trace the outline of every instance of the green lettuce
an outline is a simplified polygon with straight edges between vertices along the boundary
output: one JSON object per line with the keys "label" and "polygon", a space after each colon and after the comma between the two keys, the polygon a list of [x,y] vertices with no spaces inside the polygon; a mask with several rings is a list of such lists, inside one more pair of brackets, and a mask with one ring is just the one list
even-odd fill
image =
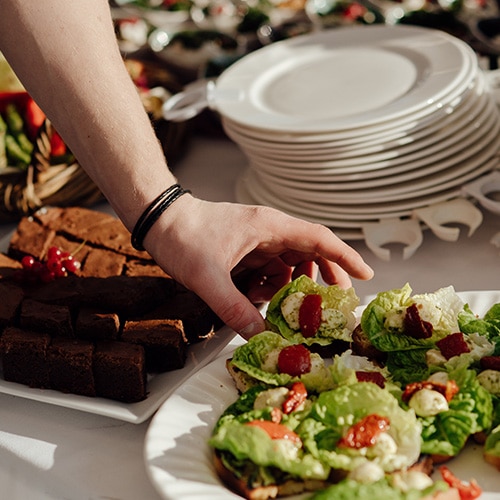
{"label": "green lettuce", "polygon": [[[334,340],[350,341],[355,323],[355,309],[359,304],[359,300],[353,288],[345,290],[336,285],[328,286],[320,285],[310,278],[303,275],[284,286],[272,298],[268,306],[266,314],[266,321],[271,329],[278,332],[292,343],[303,343],[309,345],[316,343],[322,345],[330,345]],[[314,337],[305,338],[300,331],[290,328],[281,311],[281,304],[286,297],[297,292],[301,292],[305,294],[321,294],[323,309],[334,309],[340,312],[345,320],[338,328],[319,331]]]}
{"label": "green lettuce", "polygon": [[234,352],[230,363],[257,382],[271,386],[284,386],[296,381],[303,382],[308,391],[319,392],[333,388],[334,384],[332,376],[320,355],[316,353],[311,353],[311,371],[295,378],[285,373],[279,373],[277,361],[279,353],[282,349],[292,344],[279,334],[274,332],[266,331],[252,337],[247,343],[238,347]]}
{"label": "green lettuce", "polygon": [[[309,413],[300,424],[297,430],[306,447],[312,455],[335,469],[352,470],[370,460],[377,462],[384,470],[389,472],[410,466],[418,460],[421,442],[420,435],[421,427],[413,411],[403,409],[396,398],[389,392],[372,383],[360,382],[349,385],[343,385],[333,390],[321,393],[313,404]],[[390,424],[388,433],[397,444],[397,454],[382,454],[373,458],[367,458],[365,454],[355,452],[349,448],[337,446],[337,442],[351,426],[371,414],[388,417]]]}
{"label": "green lettuce", "polygon": [[[408,283],[401,288],[379,293],[367,306],[364,310],[361,317],[361,327],[372,343],[379,350],[388,352],[435,346],[436,342],[447,335],[458,331],[458,315],[464,309],[464,304],[451,286],[442,288],[432,293],[412,295],[412,290]],[[420,317],[424,321],[432,324],[432,335],[428,338],[416,338],[406,334],[403,321],[407,310],[413,304],[417,304]]]}
{"label": "green lettuce", "polygon": [[421,498],[430,497],[439,492],[447,491],[450,487],[443,481],[437,481],[432,485],[422,490],[414,489],[403,491],[395,487],[391,482],[389,478],[384,478],[380,480],[372,483],[361,483],[350,479],[346,479],[335,485],[329,487],[322,491],[315,493],[309,500],[413,500],[417,500]]}
{"label": "green lettuce", "polygon": [[465,366],[461,366],[449,372],[449,380],[454,380],[460,388],[459,392],[455,395],[449,403],[449,409],[432,417],[418,417],[422,424],[422,453],[450,456],[457,456],[465,445],[471,435],[483,431],[488,431],[491,427],[493,420],[493,401],[491,395],[481,385],[477,380],[475,371],[470,369]]}
{"label": "green lettuce", "polygon": [[484,452],[489,455],[496,457],[500,457],[500,425],[496,426],[488,435],[484,444]]}
{"label": "green lettuce", "polygon": [[[286,478],[318,479],[323,480],[329,476],[330,468],[314,457],[303,448],[286,439],[273,439],[262,429],[258,427],[245,425],[245,423],[255,420],[272,420],[272,407],[256,410],[252,409],[256,398],[265,388],[259,387],[254,387],[240,396],[237,401],[229,406],[217,422],[209,442],[210,447],[218,450],[226,467],[234,472],[238,476],[251,478],[257,484],[271,484]],[[295,432],[301,420],[307,414],[307,410],[282,415],[282,423]]]}

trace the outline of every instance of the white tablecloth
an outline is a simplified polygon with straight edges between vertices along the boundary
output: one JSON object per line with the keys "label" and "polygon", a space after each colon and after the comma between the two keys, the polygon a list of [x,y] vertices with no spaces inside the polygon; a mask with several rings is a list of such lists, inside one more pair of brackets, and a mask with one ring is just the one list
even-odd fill
{"label": "white tablecloth", "polygon": [[[0,394],[0,498],[15,500],[35,499],[40,500],[112,500],[159,500],[161,497],[149,481],[143,459],[143,444],[150,420],[136,425],[96,415]],[[381,261],[368,249],[363,241],[351,242],[376,271],[375,278],[369,282],[354,282],[356,291],[363,302],[378,291],[402,286],[407,281],[416,292],[432,291],[443,286],[454,285],[457,291],[500,289],[500,250],[489,241],[500,231],[500,217],[485,212],[484,222],[470,239],[464,230],[456,243],[441,241],[426,230],[423,244],[409,260],[403,260],[396,248],[390,262]],[[188,155],[174,169],[182,185],[192,190],[195,195],[216,201],[235,201],[234,189],[237,178],[244,170],[246,162],[238,148],[225,140],[203,138],[194,141]],[[0,227],[0,237],[8,233],[11,227]]]}

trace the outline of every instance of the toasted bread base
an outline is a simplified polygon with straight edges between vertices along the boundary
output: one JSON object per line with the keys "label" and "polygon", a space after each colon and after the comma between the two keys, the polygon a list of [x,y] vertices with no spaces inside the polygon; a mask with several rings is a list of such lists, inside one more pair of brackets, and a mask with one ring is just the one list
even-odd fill
{"label": "toasted bread base", "polygon": [[317,480],[291,480],[279,485],[272,485],[249,488],[247,484],[238,478],[230,471],[225,467],[218,453],[214,452],[212,456],[216,472],[224,485],[234,492],[249,500],[266,500],[295,495],[307,492],[317,491],[328,486],[328,482]]}

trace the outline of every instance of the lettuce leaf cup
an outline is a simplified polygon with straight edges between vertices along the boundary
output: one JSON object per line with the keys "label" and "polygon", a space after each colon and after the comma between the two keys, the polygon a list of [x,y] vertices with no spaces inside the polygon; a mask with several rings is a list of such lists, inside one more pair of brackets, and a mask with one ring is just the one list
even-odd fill
{"label": "lettuce leaf cup", "polygon": [[359,305],[359,300],[353,288],[345,290],[336,285],[324,286],[303,275],[286,285],[273,296],[267,308],[266,319],[269,329],[279,333],[285,338],[293,343],[328,345],[335,341],[351,342],[352,332],[356,324],[355,308]]}

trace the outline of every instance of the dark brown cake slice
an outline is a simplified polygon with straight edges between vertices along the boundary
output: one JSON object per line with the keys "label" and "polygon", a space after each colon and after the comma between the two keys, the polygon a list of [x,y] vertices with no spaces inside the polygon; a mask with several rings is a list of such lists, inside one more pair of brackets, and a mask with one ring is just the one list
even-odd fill
{"label": "dark brown cake slice", "polygon": [[12,323],[17,316],[21,306],[22,301],[24,297],[24,293],[21,287],[14,283],[7,281],[0,282],[0,332],[8,325]]}
{"label": "dark brown cake slice", "polygon": [[90,252],[89,252],[83,262],[79,275],[85,277],[91,277],[89,276],[104,278],[112,276],[117,276],[121,275],[126,262],[126,256],[108,250],[100,249],[94,249]]}
{"label": "dark brown cake slice", "polygon": [[163,277],[167,278],[171,278],[167,273],[163,271],[160,267],[153,262],[149,261],[132,260],[128,260],[125,267],[124,274],[131,277],[138,276]]}
{"label": "dark brown cake slice", "polygon": [[78,339],[58,338],[53,338],[47,350],[47,363],[49,374],[49,378],[50,388],[56,390],[63,392],[87,396],[96,396],[96,391],[94,382],[93,367],[93,356],[94,346],[92,342]]}
{"label": "dark brown cake slice", "polygon": [[127,321],[124,325],[121,337],[122,341],[137,344],[144,347],[146,356],[146,370],[151,373],[165,372],[181,368],[185,365],[187,350],[187,341],[184,334],[182,322],[179,320],[173,320],[165,319],[161,320]]}
{"label": "dark brown cake slice", "polygon": [[118,315],[115,313],[105,313],[95,309],[83,308],[78,312],[75,324],[75,335],[79,338],[91,340],[116,340],[118,337],[120,324]]}
{"label": "dark brown cake slice", "polygon": [[221,327],[222,323],[212,310],[194,293],[184,289],[183,291],[179,291],[175,296],[159,305],[159,306],[144,316],[144,319],[180,319],[183,324],[183,328],[187,339],[190,344],[198,342],[211,337],[217,329]]}
{"label": "dark brown cake slice", "polygon": [[14,382],[26,385],[36,388],[49,388],[49,379],[46,360],[47,350],[51,339],[49,335],[20,329],[16,327],[9,326],[3,332],[0,343],[3,355],[3,376],[6,381]]}
{"label": "dark brown cake slice", "polygon": [[14,259],[3,253],[0,253],[0,280],[9,279],[19,271],[22,267],[21,263]]}
{"label": "dark brown cake slice", "polygon": [[37,223],[32,217],[25,217],[20,220],[16,229],[11,238],[8,250],[8,255],[14,259],[21,260],[23,256],[30,255],[40,260],[45,256],[56,234],[54,230],[46,228]]}
{"label": "dark brown cake slice", "polygon": [[147,382],[146,375],[144,348],[139,345],[126,343],[118,341],[100,341],[95,344],[93,368],[97,396],[129,403],[139,402],[145,399],[147,395],[146,386]]}
{"label": "dark brown cake slice", "polygon": [[25,299],[21,305],[20,322],[20,326],[25,329],[46,333],[52,336],[61,337],[74,337],[74,333],[71,316],[70,307],[63,305],[51,304],[47,304],[31,299]]}

